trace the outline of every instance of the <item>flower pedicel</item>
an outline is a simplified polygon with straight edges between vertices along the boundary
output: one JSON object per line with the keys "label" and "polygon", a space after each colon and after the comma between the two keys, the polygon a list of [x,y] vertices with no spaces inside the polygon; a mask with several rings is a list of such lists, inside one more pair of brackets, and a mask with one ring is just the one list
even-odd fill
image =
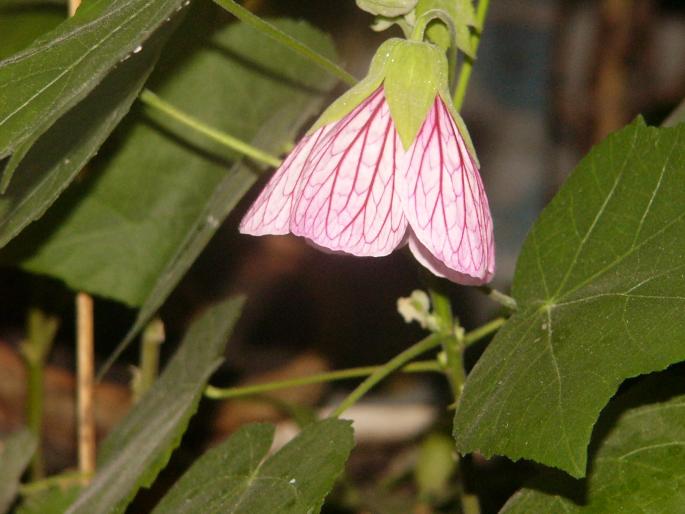
{"label": "flower pedicel", "polygon": [[435,274],[461,284],[476,285],[491,281],[495,268],[492,221],[474,150],[464,123],[452,105],[446,79],[447,62],[443,52],[430,43],[391,38],[378,48],[367,77],[332,104],[291,152],[246,214],[239,227],[242,233],[257,235],[292,233],[304,237],[318,246],[359,256],[384,256],[406,243],[417,260]]}

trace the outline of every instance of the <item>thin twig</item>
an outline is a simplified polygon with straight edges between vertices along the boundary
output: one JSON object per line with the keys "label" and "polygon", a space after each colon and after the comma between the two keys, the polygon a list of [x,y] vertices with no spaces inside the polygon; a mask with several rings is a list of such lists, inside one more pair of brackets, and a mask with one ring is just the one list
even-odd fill
{"label": "thin twig", "polygon": [[68,16],[71,17],[73,16],[80,5],[81,4],[81,0],[68,0]]}
{"label": "thin twig", "polygon": [[77,408],[79,471],[84,474],[91,474],[95,472],[96,456],[96,440],[94,406],[94,341],[93,300],[91,296],[83,292],[78,292],[76,299],[77,327]]}
{"label": "thin twig", "polygon": [[[96,439],[94,405],[94,337],[93,300],[91,296],[84,292],[78,292],[76,298],[77,380],[77,414],[79,470],[85,476],[89,476],[95,471],[96,459]],[[73,16],[80,5],[81,0],[68,0],[67,4],[69,17]],[[87,483],[88,479],[84,477],[83,482]]]}

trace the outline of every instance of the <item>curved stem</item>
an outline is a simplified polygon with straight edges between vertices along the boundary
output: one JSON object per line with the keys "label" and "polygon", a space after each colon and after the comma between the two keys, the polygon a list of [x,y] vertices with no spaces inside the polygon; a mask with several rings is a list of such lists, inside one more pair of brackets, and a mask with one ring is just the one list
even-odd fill
{"label": "curved stem", "polygon": [[193,117],[185,113],[163,100],[154,93],[146,89],[140,95],[139,99],[148,106],[161,112],[170,118],[200,133],[232,150],[259,162],[263,163],[272,167],[278,167],[281,163],[280,159],[252,146],[245,142],[226,133],[213,128],[205,124]]}
{"label": "curved stem", "polygon": [[[205,390],[205,396],[212,399],[228,399],[237,398],[308,385],[364,377],[368,376],[379,370],[382,366],[367,366],[317,374],[285,380],[247,386],[227,388],[219,388],[209,385]],[[406,373],[442,372],[439,363],[433,360],[410,363],[399,370]]]}
{"label": "curved stem", "polygon": [[233,0],[214,0],[214,2],[223,8],[241,21],[254,28],[260,32],[311,61],[313,63],[341,80],[351,86],[355,85],[357,82],[356,78],[329,59],[313,50],[308,46],[282,31],[273,25],[262,19],[237,3]]}
{"label": "curved stem", "polygon": [[[474,62],[474,58],[466,56],[461,68],[454,95],[453,100],[454,105],[457,111],[461,110],[467,89],[471,76]],[[476,30],[471,39],[474,57],[476,55],[488,10],[489,6],[489,0],[479,0],[476,16],[477,24]]]}
{"label": "curved stem", "polygon": [[426,30],[431,21],[438,19],[445,24],[450,32],[451,46],[456,46],[456,32],[453,20],[440,9],[430,9],[421,15],[417,20],[411,36],[411,39],[415,41],[423,41]]}
{"label": "curved stem", "polygon": [[441,334],[432,334],[400,353],[378,369],[349,394],[337,408],[331,413],[330,417],[338,417],[347,409],[352,406],[377,384],[389,375],[420,355],[440,345],[443,338]]}

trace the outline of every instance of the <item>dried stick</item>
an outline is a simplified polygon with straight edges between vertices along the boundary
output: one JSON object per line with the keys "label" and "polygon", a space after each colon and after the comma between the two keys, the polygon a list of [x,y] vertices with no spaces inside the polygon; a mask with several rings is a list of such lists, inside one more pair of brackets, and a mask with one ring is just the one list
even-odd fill
{"label": "dried stick", "polygon": [[69,17],[73,16],[75,13],[81,2],[81,0],[68,0],[68,13]]}
{"label": "dried stick", "polygon": [[77,335],[77,411],[79,471],[88,476],[94,474],[96,461],[96,439],[94,405],[94,373],[93,300],[91,296],[83,292],[78,292],[76,299]]}

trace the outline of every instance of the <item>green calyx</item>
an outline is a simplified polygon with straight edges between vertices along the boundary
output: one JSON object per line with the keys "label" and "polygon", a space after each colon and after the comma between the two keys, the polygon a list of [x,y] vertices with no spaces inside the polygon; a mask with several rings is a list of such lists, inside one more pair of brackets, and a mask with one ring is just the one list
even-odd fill
{"label": "green calyx", "polygon": [[330,105],[310,129],[309,134],[325,125],[335,122],[343,118],[365,100],[382,84],[384,89],[384,94],[396,129],[405,152],[411,146],[436,99],[439,95],[452,115],[471,153],[475,157],[475,153],[465,124],[454,108],[448,88],[447,69],[447,60],[443,51],[431,43],[393,38],[385,41],[378,49],[372,61],[367,76]]}
{"label": "green calyx", "polygon": [[321,127],[339,120],[344,117],[367,98],[383,83],[386,73],[387,64],[392,57],[395,47],[403,42],[401,39],[393,38],[385,41],[377,50],[371,62],[367,76],[332,103],[322,114],[319,118],[309,130],[308,133],[312,133]]}
{"label": "green calyx", "polygon": [[446,59],[443,53],[432,44],[394,38],[385,41],[378,49],[372,61],[368,75],[356,85],[331,104],[312,127],[310,133],[327,124],[340,120],[372,94],[383,83],[385,97],[398,134],[405,150],[411,145],[428,113],[440,89],[447,90]]}
{"label": "green calyx", "polygon": [[447,89],[447,62],[444,53],[432,44],[415,41],[403,41],[393,49],[392,56],[387,65],[384,86],[385,96],[398,134],[405,150],[411,146],[436,98],[439,91]]}

